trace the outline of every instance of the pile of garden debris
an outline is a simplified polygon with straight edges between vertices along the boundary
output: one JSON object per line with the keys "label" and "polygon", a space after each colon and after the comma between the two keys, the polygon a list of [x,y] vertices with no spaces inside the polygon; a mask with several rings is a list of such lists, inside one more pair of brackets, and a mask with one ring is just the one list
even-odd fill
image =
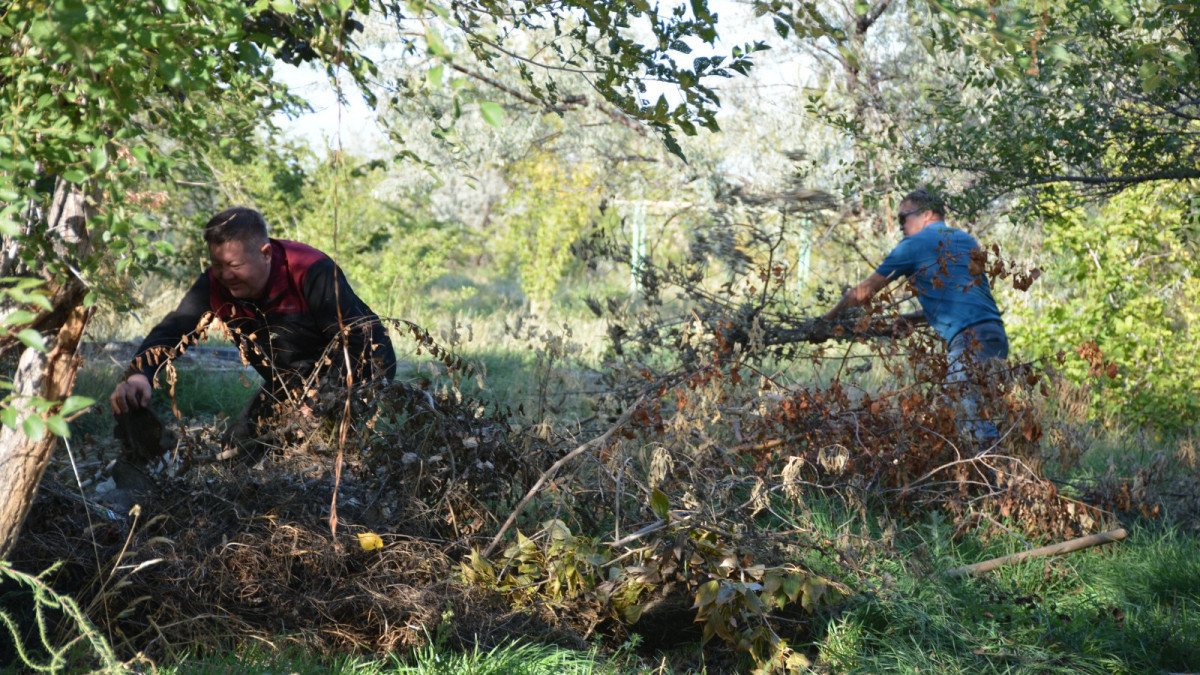
{"label": "pile of garden debris", "polygon": [[[547,462],[539,450],[519,451],[503,421],[413,388],[398,386],[372,394],[372,404],[342,442],[343,470],[338,473],[339,430],[332,424],[257,457],[218,461],[217,428],[176,429],[176,452],[148,469],[154,484],[127,510],[79,485],[70,469],[47,474],[12,560],[15,567],[35,574],[65,560],[47,579],[51,587],[74,598],[125,659],[141,651],[154,658],[260,638],[272,642],[291,635],[311,649],[387,651],[423,643],[445,623],[468,643],[498,643],[517,635],[537,634],[542,639],[582,646],[575,630],[546,614],[512,611],[487,594],[454,581],[460,559],[498,524],[483,503],[523,491]],[[7,607],[19,619],[20,607]]]}

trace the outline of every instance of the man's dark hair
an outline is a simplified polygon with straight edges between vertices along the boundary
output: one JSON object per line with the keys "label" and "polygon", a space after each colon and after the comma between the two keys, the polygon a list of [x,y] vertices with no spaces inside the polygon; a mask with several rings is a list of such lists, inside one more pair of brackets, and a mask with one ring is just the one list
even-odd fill
{"label": "man's dark hair", "polygon": [[204,227],[204,239],[207,244],[212,245],[222,244],[231,241],[239,241],[243,243],[256,244],[266,243],[269,236],[266,222],[262,215],[256,210],[245,207],[234,207],[222,211],[211,218]]}
{"label": "man's dark hair", "polygon": [[909,193],[901,203],[911,204],[916,213],[922,213],[927,210],[932,212],[943,219],[945,218],[945,205],[943,200],[935,194],[923,189],[918,189]]}

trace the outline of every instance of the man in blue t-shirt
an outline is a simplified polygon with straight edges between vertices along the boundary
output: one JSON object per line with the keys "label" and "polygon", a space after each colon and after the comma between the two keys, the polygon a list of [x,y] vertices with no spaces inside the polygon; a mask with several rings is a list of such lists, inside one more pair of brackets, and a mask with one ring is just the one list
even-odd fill
{"label": "man in blue t-shirt", "polygon": [[[877,292],[899,277],[907,278],[918,297],[924,319],[941,335],[948,345],[949,372],[946,379],[952,383],[966,381],[970,362],[1008,358],[1008,342],[1001,316],[981,266],[972,274],[971,252],[980,246],[972,236],[945,223],[945,206],[940,198],[926,190],[917,190],[908,194],[900,205],[899,220],[905,236],[869,277],[848,291],[837,305],[824,316],[831,320],[844,310],[864,304]],[[991,422],[974,419],[977,405],[974,395],[967,395],[963,402],[968,426],[977,440],[988,442],[998,438],[997,428]]]}

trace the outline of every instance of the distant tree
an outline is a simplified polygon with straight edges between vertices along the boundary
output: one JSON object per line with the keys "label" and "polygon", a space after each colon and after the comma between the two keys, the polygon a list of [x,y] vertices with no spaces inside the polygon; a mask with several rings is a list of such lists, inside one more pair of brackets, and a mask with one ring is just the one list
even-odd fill
{"label": "distant tree", "polygon": [[[1033,357],[1050,357],[1094,344],[1103,360],[1068,359],[1061,364],[1062,375],[1091,391],[1090,409],[1098,418],[1181,432],[1193,429],[1200,409],[1200,351],[1195,349],[1200,314],[1200,180],[1184,180],[1132,186],[1096,209],[1077,209],[1046,220],[1044,249],[1047,281],[1011,308],[1013,317],[1028,327],[1014,332],[1014,347]],[[1102,365],[1112,366],[1106,377],[1097,377]]]}
{"label": "distant tree", "polygon": [[[806,152],[822,158],[821,176],[829,189],[837,190],[850,205],[883,208],[863,215],[876,233],[889,232],[895,228],[888,208],[893,194],[908,187],[897,184],[899,167],[903,167],[895,111],[909,105],[912,88],[919,85],[926,71],[913,56],[915,43],[904,19],[911,13],[910,3],[898,0],[754,0],[756,12],[769,16],[776,32],[804,57],[803,62],[813,71],[810,87],[794,100],[797,116],[807,114],[840,134],[840,143],[821,138],[824,147],[803,147]],[[797,150],[805,139],[797,139]]]}

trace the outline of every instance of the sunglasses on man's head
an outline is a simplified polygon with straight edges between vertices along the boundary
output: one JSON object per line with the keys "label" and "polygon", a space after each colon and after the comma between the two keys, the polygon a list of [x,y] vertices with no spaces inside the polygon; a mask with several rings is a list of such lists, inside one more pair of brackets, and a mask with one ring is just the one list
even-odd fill
{"label": "sunglasses on man's head", "polygon": [[906,211],[900,211],[898,214],[898,220],[901,227],[903,227],[908,217],[920,213],[925,209],[913,209]]}

